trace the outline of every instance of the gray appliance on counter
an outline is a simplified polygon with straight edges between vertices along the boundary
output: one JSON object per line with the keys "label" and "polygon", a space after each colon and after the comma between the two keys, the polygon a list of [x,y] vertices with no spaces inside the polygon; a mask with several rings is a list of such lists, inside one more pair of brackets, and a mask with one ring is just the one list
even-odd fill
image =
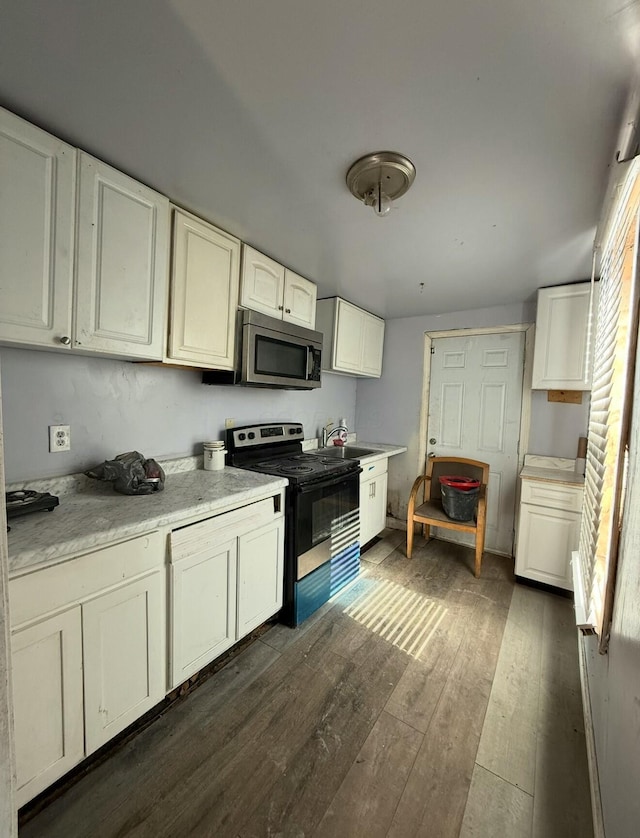
{"label": "gray appliance on counter", "polygon": [[359,523],[359,476],[362,470],[358,461],[302,452],[303,428],[300,423],[283,422],[248,426],[226,430],[227,459],[229,465],[287,478],[290,483],[285,493],[285,528],[284,601],[281,620],[291,626],[299,625],[346,584],[358,576],[360,564]]}

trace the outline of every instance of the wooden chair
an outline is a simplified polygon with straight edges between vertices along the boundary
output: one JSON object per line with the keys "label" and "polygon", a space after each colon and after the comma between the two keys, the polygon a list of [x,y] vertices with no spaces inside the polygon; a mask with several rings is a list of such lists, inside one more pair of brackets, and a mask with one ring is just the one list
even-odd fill
{"label": "wooden chair", "polygon": [[[475,576],[480,577],[482,557],[484,549],[486,521],[486,494],[489,476],[489,464],[479,461],[455,457],[432,457],[427,460],[426,473],[415,480],[411,492],[408,507],[406,556],[411,559],[412,553],[415,522],[422,525],[424,537],[428,539],[431,526],[471,533],[475,533]],[[439,477],[447,474],[469,477],[480,481],[476,518],[468,521],[455,521],[447,516],[442,506]],[[424,483],[423,502],[416,506],[418,493]]]}

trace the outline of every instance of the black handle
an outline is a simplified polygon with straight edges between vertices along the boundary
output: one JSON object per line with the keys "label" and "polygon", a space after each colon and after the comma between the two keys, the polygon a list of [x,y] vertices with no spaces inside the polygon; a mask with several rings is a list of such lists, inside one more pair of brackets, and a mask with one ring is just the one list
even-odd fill
{"label": "black handle", "polygon": [[350,471],[348,475],[330,476],[311,483],[305,483],[301,485],[295,485],[299,494],[306,494],[319,489],[323,489],[329,487],[335,487],[336,489],[348,484],[354,480],[359,481],[359,475],[363,470],[359,467]]}

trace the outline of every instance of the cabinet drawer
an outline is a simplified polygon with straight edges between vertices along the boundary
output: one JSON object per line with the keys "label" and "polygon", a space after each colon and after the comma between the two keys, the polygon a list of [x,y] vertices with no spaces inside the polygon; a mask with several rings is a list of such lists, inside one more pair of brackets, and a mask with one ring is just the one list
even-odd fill
{"label": "cabinet drawer", "polygon": [[30,574],[10,580],[9,586],[11,625],[15,627],[63,607],[88,598],[102,591],[138,575],[160,567],[164,564],[165,556],[160,533],[156,531],[90,553],[52,567],[34,571]]}
{"label": "cabinet drawer", "polygon": [[388,459],[385,458],[371,463],[361,462],[362,472],[360,476],[360,481],[361,485],[366,481],[370,480],[371,478],[376,477],[387,472],[388,468]]}
{"label": "cabinet drawer", "polygon": [[582,506],[583,486],[574,487],[524,479],[522,485],[521,502],[571,511],[580,512]]}
{"label": "cabinet drawer", "polygon": [[255,529],[283,515],[282,506],[274,501],[274,496],[208,519],[199,523],[186,526],[171,533],[171,563],[190,557],[199,552],[206,552],[210,547],[228,539],[237,537],[245,532]]}

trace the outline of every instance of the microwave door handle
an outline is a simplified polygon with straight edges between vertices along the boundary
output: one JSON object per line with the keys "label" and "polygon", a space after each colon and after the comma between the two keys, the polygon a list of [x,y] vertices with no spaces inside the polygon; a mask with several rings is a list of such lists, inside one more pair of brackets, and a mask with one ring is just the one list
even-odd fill
{"label": "microwave door handle", "polygon": [[310,380],[313,372],[314,362],[313,346],[309,345],[307,347],[307,368],[306,379]]}

